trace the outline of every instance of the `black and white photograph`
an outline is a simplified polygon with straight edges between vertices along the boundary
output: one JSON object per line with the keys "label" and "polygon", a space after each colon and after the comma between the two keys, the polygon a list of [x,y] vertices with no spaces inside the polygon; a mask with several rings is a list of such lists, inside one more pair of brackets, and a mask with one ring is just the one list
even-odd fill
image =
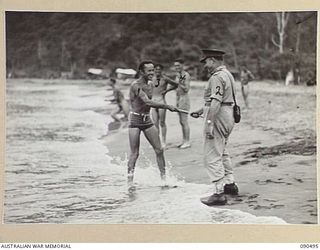
{"label": "black and white photograph", "polygon": [[318,224],[316,111],[318,11],[228,12],[56,12],[7,10],[5,14],[6,92],[5,146],[3,224],[260,224],[271,225]]}

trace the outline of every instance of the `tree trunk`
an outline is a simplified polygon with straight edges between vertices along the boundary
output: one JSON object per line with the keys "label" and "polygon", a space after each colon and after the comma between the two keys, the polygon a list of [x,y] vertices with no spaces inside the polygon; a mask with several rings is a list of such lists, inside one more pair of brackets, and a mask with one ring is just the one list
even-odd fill
{"label": "tree trunk", "polygon": [[63,40],[62,39],[61,46],[61,56],[60,67],[60,71],[64,71],[64,70],[66,63],[65,64],[66,58],[66,42]]}
{"label": "tree trunk", "polygon": [[294,74],[294,83],[295,85],[299,85],[300,83],[300,55],[299,50],[300,52],[300,47],[301,29],[301,24],[297,24],[297,37],[295,51],[295,57],[293,70]]}
{"label": "tree trunk", "polygon": [[293,62],[294,61],[293,70],[294,84],[299,86],[301,77],[300,72],[300,55],[297,53],[294,54],[294,58]]}
{"label": "tree trunk", "polygon": [[283,42],[284,38],[283,40],[283,34],[279,33],[279,53],[282,54],[283,52]]}
{"label": "tree trunk", "polygon": [[257,55],[257,74],[259,79],[265,78],[264,77],[262,73],[261,64],[261,63],[259,55]]}
{"label": "tree trunk", "polygon": [[295,51],[298,55],[299,51],[300,45],[301,29],[301,25],[299,24],[297,24],[297,37],[296,42]]}
{"label": "tree trunk", "polygon": [[285,29],[287,25],[289,18],[289,13],[283,12],[279,12],[281,13],[274,13],[276,14],[277,24],[278,38],[278,42],[276,42],[276,41],[273,34],[271,38],[271,39],[274,45],[278,47],[279,48],[279,52],[281,55],[284,51],[284,45],[285,33]]}

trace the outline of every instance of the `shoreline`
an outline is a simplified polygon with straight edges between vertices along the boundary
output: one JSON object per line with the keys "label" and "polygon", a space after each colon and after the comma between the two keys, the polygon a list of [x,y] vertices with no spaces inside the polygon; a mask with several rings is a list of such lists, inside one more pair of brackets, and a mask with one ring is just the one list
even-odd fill
{"label": "shoreline", "polygon": [[[275,216],[283,219],[289,224],[312,224],[317,223],[317,182],[316,159],[316,126],[315,122],[316,116],[316,98],[315,87],[295,86],[286,87],[282,85],[259,82],[250,82],[250,109],[242,108],[242,121],[235,125],[228,144],[228,148],[233,162],[235,179],[240,189],[239,197],[229,199],[228,204],[222,209],[235,209],[258,216]],[[182,150],[175,147],[181,140],[181,130],[177,115],[168,111],[166,121],[168,129],[167,138],[168,147],[165,152],[166,161],[172,173],[187,182],[202,184],[209,184],[209,180],[202,162],[202,119],[189,118],[191,133],[192,148]],[[123,157],[129,154],[129,150],[127,129],[123,128],[119,131],[106,136],[103,140],[109,151],[109,155],[113,157]],[[203,82],[193,82],[190,92],[191,106],[191,111],[201,107]],[[140,156],[136,165],[141,166],[146,163],[144,158],[149,159],[155,166],[155,154],[142,134],[141,141]],[[167,102],[175,105],[175,91],[167,94]],[[237,99],[241,107],[243,107],[243,102],[240,94],[239,83],[236,83]]]}

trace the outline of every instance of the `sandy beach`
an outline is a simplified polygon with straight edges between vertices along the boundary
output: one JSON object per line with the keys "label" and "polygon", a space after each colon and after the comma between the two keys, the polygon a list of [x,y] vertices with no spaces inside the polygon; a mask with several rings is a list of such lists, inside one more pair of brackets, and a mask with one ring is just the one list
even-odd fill
{"label": "sandy beach", "polygon": [[[230,138],[228,147],[234,166],[234,174],[240,190],[239,196],[229,199],[228,204],[223,208],[239,210],[258,216],[276,216],[292,224],[310,224],[317,223],[317,180],[316,157],[316,88],[301,86],[285,86],[279,83],[272,82],[250,82],[250,108],[244,108],[243,101],[240,94],[240,85],[237,81],[237,98],[242,110],[242,119],[240,123],[236,124]],[[169,171],[179,178],[189,183],[209,184],[209,180],[202,162],[202,119],[189,118],[191,133],[192,148],[182,150],[175,146],[181,142],[182,134],[177,114],[168,112],[166,121],[168,129],[167,140],[168,146],[165,155]],[[127,128],[122,128],[116,132],[112,131],[104,139],[104,143],[107,147],[111,156],[118,159],[126,159],[129,152]],[[140,155],[136,168],[142,168],[151,162],[155,166],[155,154],[142,134],[141,139]],[[204,82],[193,82],[190,92],[191,102],[191,110],[201,108]],[[167,94],[167,102],[175,105],[175,92]],[[123,91],[127,96],[128,86],[124,86]]]}
{"label": "sandy beach", "polygon": [[[228,197],[228,205],[221,207],[207,207],[200,202],[200,198],[212,192],[209,180],[202,162],[202,119],[190,118],[192,148],[181,150],[175,146],[181,142],[182,133],[176,113],[167,112],[168,139],[168,147],[165,152],[169,185],[178,187],[166,189],[160,188],[161,184],[153,150],[142,134],[140,154],[136,167],[135,180],[138,188],[134,194],[128,193],[126,182],[128,147],[128,130],[125,126],[119,130],[107,131],[112,118],[108,115],[116,106],[107,101],[112,93],[104,81],[73,80],[9,79],[7,83],[6,154],[4,223],[19,223],[136,224],[250,224],[317,223],[316,160],[316,96],[314,87],[293,86],[287,87],[280,84],[261,82],[251,82],[251,109],[243,109],[242,122],[236,125],[229,141],[229,151],[232,157],[236,181],[240,189],[240,194],[235,197]],[[192,110],[198,109],[202,103],[202,94],[204,82],[192,82],[192,87],[190,91]],[[168,103],[175,104],[175,92],[170,92],[167,98]],[[127,97],[130,83],[122,84],[118,81]],[[238,102],[242,106],[242,99],[238,94]],[[237,85],[239,95],[239,83]]]}

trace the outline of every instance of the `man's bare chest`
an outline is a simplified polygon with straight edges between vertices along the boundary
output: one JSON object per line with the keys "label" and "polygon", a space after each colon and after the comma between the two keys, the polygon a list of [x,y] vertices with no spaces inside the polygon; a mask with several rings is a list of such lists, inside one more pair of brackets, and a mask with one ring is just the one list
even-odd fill
{"label": "man's bare chest", "polygon": [[141,85],[139,87],[148,97],[150,100],[152,97],[153,87],[151,83],[147,84]]}

